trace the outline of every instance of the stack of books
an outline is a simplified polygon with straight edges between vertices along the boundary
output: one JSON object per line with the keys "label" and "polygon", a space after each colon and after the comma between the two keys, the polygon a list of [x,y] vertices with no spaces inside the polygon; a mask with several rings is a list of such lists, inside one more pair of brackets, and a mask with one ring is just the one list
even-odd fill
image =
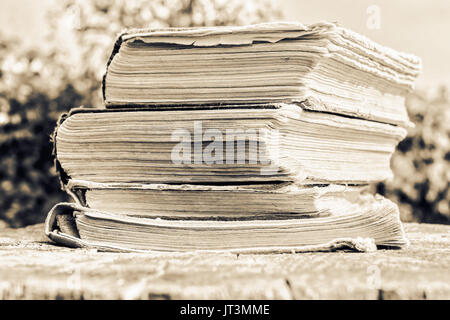
{"label": "stack of books", "polygon": [[64,188],[76,202],[58,204],[48,214],[45,231],[52,240],[73,247],[89,247],[120,251],[188,251],[195,250],[245,252],[294,252],[348,248],[364,251],[378,247],[399,248],[407,245],[396,205],[388,200],[370,193],[370,184],[391,178],[390,159],[398,143],[405,137],[409,122],[404,101],[420,71],[421,63],[417,57],[390,49],[335,24],[269,23],[238,27],[184,28],[126,31],[117,38],[103,81],[103,92],[106,109],[75,108],[61,117],[54,135],[55,162]]}

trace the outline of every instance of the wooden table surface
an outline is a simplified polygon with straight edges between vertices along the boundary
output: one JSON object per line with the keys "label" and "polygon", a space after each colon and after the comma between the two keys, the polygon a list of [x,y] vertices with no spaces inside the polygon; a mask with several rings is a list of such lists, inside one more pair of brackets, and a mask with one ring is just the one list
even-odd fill
{"label": "wooden table surface", "polygon": [[450,299],[450,226],[405,223],[405,229],[412,246],[403,250],[381,250],[369,253],[344,252],[320,253],[249,255],[182,253],[159,254],[123,253],[108,253],[82,249],[71,249],[54,245],[44,236],[42,224],[19,229],[10,229],[0,220],[0,298],[5,299],[165,299]]}

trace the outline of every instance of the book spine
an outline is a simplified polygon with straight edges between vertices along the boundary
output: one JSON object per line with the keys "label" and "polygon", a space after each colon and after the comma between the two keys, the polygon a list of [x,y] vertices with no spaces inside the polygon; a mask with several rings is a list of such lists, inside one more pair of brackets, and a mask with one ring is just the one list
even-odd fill
{"label": "book spine", "polygon": [[58,203],[50,210],[46,218],[45,223],[45,233],[48,238],[57,243],[66,246],[74,248],[86,247],[82,243],[79,238],[79,234],[77,229],[73,213],[77,206],[73,203]]}
{"label": "book spine", "polygon": [[66,203],[62,202],[55,205],[48,213],[45,223],[45,233],[48,238],[54,242],[61,245],[72,248],[82,248],[95,249],[100,251],[113,252],[135,252],[138,250],[128,249],[123,249],[119,247],[98,244],[96,243],[91,243],[80,238],[75,219],[75,215],[78,213],[82,214],[84,212],[90,209],[87,209],[74,203]]}
{"label": "book spine", "polygon": [[64,170],[61,165],[58,159],[57,152],[57,148],[56,139],[58,130],[62,123],[70,116],[72,111],[69,111],[71,112],[61,114],[57,122],[53,132],[51,136],[52,151],[52,155],[54,159],[54,165],[56,169],[59,179],[62,191],[66,189],[65,186],[70,179],[70,178]]}
{"label": "book spine", "polygon": [[127,34],[126,32],[122,32],[118,37],[115,43],[111,54],[106,66],[106,69],[102,79],[102,91],[103,101],[106,106],[106,78],[108,71],[110,65],[114,57],[119,51],[123,41],[123,36]]}
{"label": "book spine", "polygon": [[52,146],[52,155],[54,159],[54,165],[59,179],[60,185],[62,190],[69,194],[77,203],[83,206],[86,206],[85,195],[85,190],[79,189],[74,189],[67,186],[71,178],[63,168],[58,158],[57,147],[57,134],[60,127],[66,119],[68,119],[72,114],[80,112],[95,112],[95,109],[86,109],[81,106],[81,107],[71,109],[69,112],[61,114],[57,122],[53,132],[50,139]]}

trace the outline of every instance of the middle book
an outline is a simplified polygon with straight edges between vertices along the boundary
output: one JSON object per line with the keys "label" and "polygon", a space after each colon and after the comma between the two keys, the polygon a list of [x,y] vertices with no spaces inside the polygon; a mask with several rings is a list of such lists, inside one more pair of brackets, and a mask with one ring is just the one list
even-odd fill
{"label": "middle book", "polygon": [[242,184],[268,182],[293,182],[297,184],[366,184],[391,178],[390,159],[398,142],[406,136],[406,130],[397,126],[327,113],[307,111],[294,104],[270,104],[254,108],[247,104],[197,109],[176,108],[166,109],[75,109],[62,119],[55,135],[56,158],[63,177],[78,180],[107,183]]}

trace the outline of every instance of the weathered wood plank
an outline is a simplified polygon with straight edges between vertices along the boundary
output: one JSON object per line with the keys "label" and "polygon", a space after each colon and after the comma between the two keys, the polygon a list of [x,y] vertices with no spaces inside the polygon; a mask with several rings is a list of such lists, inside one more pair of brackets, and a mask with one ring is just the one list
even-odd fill
{"label": "weathered wood plank", "polygon": [[20,229],[10,229],[0,223],[0,299],[45,299],[64,298],[135,299],[139,298],[168,299],[360,299],[434,298],[450,299],[450,226],[415,224],[404,224],[411,246],[406,250],[382,250],[372,253],[335,252],[325,253],[251,255],[174,253],[170,254],[140,254],[106,253],[89,250],[58,247],[49,242],[43,234],[43,224]]}

